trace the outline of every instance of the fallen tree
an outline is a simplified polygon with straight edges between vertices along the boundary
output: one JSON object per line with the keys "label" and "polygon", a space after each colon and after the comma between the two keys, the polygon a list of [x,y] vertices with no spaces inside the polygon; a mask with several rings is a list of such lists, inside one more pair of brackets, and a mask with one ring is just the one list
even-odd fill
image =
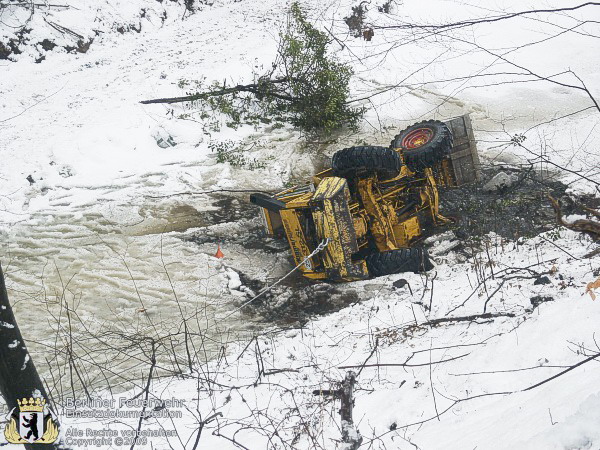
{"label": "fallen tree", "polygon": [[[571,230],[584,233],[589,236],[595,241],[600,242],[600,222],[587,219],[578,219],[572,222],[564,220],[561,210],[560,203],[554,198],[548,194],[548,197],[552,205],[556,215],[556,219],[559,224]],[[593,210],[593,209],[582,206],[584,210],[600,220],[600,212]],[[584,256],[587,258],[594,256],[600,253],[600,248],[599,248]]]}
{"label": "fallen tree", "polygon": [[314,27],[307,19],[305,13],[295,1],[290,7],[287,26],[281,34],[276,58],[267,74],[254,74],[255,80],[251,83],[228,86],[226,82],[221,83],[216,81],[207,87],[197,82],[199,91],[183,96],[144,100],[139,103],[145,104],[193,102],[202,108],[201,117],[208,118],[208,112],[224,114],[228,119],[227,125],[234,128],[242,124],[281,123],[287,122],[307,132],[330,132],[344,126],[355,127],[364,109],[349,107],[349,82],[353,72],[349,65],[339,62],[328,53],[329,40],[326,34]]}

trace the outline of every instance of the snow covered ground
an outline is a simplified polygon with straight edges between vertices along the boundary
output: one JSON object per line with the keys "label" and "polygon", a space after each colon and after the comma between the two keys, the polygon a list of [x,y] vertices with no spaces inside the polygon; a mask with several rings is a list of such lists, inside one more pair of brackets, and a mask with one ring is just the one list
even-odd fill
{"label": "snow covered ground", "polygon": [[[180,331],[180,307],[186,316],[201,311],[206,363],[187,377],[154,380],[149,397],[186,399],[180,420],[147,418],[142,429],[178,430],[170,438],[153,437],[139,448],[153,448],[193,448],[201,421],[206,421],[197,448],[335,448],[340,439],[339,404],[311,392],[336,386],[350,366],[377,365],[359,370],[354,415],[365,448],[480,449],[525,448],[597,448],[600,444],[598,363],[594,360],[532,390],[525,390],[600,351],[594,337],[600,315],[585,286],[600,277],[600,257],[582,258],[595,247],[587,237],[562,229],[530,239],[506,240],[492,234],[485,237],[488,249],[466,257],[459,251],[434,251],[437,267],[427,275],[403,274],[344,285],[310,285],[294,277],[252,315],[236,310],[261,283],[278,279],[292,268],[285,249],[260,237],[258,220],[244,193],[213,192],[221,190],[272,190],[311,174],[337,149],[365,142],[384,145],[403,127],[424,118],[444,119],[470,112],[484,164],[533,165],[564,181],[572,195],[598,195],[600,116],[590,97],[600,98],[598,7],[591,6],[559,14],[544,13],[437,32],[375,28],[372,42],[350,36],[344,19],[359,2],[302,1],[315,23],[336,38],[331,46],[339,57],[354,66],[353,99],[375,94],[365,105],[371,108],[357,133],[342,133],[333,144],[307,144],[296,129],[206,127],[194,116],[178,119],[185,107],[139,104],[139,100],[185,94],[185,80],[245,81],[272,61],[288,4],[275,1],[219,0],[190,14],[180,2],[106,0],[102,2],[63,2],[72,8],[38,7],[26,26],[30,31],[20,53],[0,62],[0,257],[17,318],[40,371],[50,381],[53,372],[43,364],[56,320],[42,321],[39,317],[61,317],[67,304],[81,319],[74,332],[114,330],[153,336],[152,324],[160,324],[162,334]],[[575,6],[577,2],[499,2],[483,5],[453,1],[391,2],[391,15],[377,10],[384,0],[367,5],[367,23],[392,26],[404,23],[437,24],[513,11]],[[315,316],[301,328],[267,320],[264,311],[287,301],[311,302],[312,296],[333,297],[337,307]],[[251,170],[217,162],[209,144],[235,141],[268,167]],[[120,355],[106,355],[131,381],[110,378],[114,397],[139,394],[140,367]],[[138,420],[85,420],[62,417],[63,438],[68,429],[136,429]],[[0,10],[0,39],[5,43],[29,15],[18,7]],[[106,382],[94,367],[84,363],[95,395],[109,397]],[[64,48],[92,40],[86,53],[69,53]],[[584,174],[589,180],[556,169],[555,164]],[[523,133],[523,147],[511,146],[510,139]],[[412,289],[392,287],[397,279],[406,279]],[[213,258],[220,241],[225,260]],[[51,50],[42,49],[45,38],[57,45]]]}

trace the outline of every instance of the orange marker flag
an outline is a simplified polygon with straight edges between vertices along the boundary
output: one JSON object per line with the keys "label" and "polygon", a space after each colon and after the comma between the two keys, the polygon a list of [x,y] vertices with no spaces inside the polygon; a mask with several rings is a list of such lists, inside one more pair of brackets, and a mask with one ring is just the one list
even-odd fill
{"label": "orange marker flag", "polygon": [[214,256],[217,258],[224,258],[224,255],[220,248],[220,244],[218,244],[218,248],[216,254]]}

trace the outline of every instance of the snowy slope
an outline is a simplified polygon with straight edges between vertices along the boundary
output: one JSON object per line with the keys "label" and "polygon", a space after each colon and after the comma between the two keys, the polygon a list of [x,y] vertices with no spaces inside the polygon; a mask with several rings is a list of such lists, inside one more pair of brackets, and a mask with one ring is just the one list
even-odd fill
{"label": "snowy slope", "polygon": [[[358,133],[342,133],[332,145],[306,144],[298,130],[243,127],[237,130],[203,126],[196,116],[178,119],[185,106],[140,105],[139,100],[185,94],[182,80],[246,81],[273,61],[287,5],[280,1],[220,0],[188,14],[182,2],[107,0],[101,3],[67,1],[71,8],[38,8],[27,24],[31,31],[21,53],[0,62],[0,256],[17,317],[39,368],[48,381],[51,373],[43,367],[48,325],[34,319],[29,312],[60,314],[64,293],[88,326],[148,332],[148,319],[174,333],[181,324],[173,310],[204,310],[210,362],[187,377],[153,381],[150,396],[187,399],[177,424],[160,418],[160,427],[177,430],[177,436],[152,439],[153,448],[192,448],[200,421],[213,416],[202,432],[199,448],[253,448],[336,448],[340,439],[338,404],[312,394],[315,389],[328,389],[345,376],[344,366],[403,364],[359,369],[354,416],[365,448],[478,449],[598,448],[600,392],[595,360],[529,391],[523,391],[598,352],[595,336],[600,312],[585,287],[600,276],[600,259],[582,257],[595,248],[590,239],[565,229],[518,242],[488,234],[489,252],[440,252],[435,270],[427,275],[403,274],[319,290],[296,278],[267,301],[266,308],[302,298],[311,307],[311,295],[331,296],[336,305],[298,330],[235,310],[259,283],[276,280],[292,268],[284,250],[258,236],[259,223],[243,192],[230,196],[210,190],[272,190],[309,175],[340,147],[366,142],[384,145],[403,127],[424,118],[444,119],[470,112],[484,164],[534,165],[567,184],[570,193],[598,195],[597,184],[555,169],[558,164],[598,182],[600,117],[589,96],[600,99],[598,8],[579,9],[564,15],[541,14],[423,35],[411,29],[376,29],[372,42],[352,37],[344,20],[356,2],[303,1],[312,20],[336,38],[331,45],[339,58],[354,65],[353,96],[370,108]],[[416,2],[393,3],[391,15],[376,10],[384,1],[368,3],[367,22],[379,25],[434,24],[528,9],[576,6],[577,2],[498,2],[482,5],[451,1]],[[251,170],[218,163],[209,145],[230,140],[250,149],[248,155],[268,163],[265,169]],[[124,430],[137,426],[137,420],[91,421],[63,418],[63,427]],[[28,15],[19,11],[1,15],[0,37],[4,43]],[[79,38],[50,26],[48,22],[69,28],[90,44],[86,53],[69,53],[63,47],[77,45]],[[141,374],[119,358],[114,364],[132,373],[120,390],[133,388]],[[109,397],[104,381],[94,377],[94,395]],[[512,136],[525,134],[524,148],[510,145]],[[226,256],[222,261],[212,257],[219,241]],[[47,51],[38,43],[50,38],[58,47]],[[404,277],[413,291],[391,285]],[[485,314],[493,315],[458,321],[448,319]],[[149,418],[143,427],[156,428],[158,423]],[[176,143],[163,149],[160,140]],[[547,284],[534,283],[547,276]]]}

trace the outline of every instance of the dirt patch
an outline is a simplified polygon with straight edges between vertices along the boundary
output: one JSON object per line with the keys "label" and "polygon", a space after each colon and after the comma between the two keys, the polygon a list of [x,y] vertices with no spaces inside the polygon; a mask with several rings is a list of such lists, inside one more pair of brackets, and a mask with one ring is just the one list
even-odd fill
{"label": "dirt patch", "polygon": [[[491,232],[512,240],[522,237],[529,238],[556,227],[555,215],[545,193],[549,193],[556,198],[563,198],[567,186],[559,182],[542,179],[533,171],[526,171],[515,169],[501,169],[515,177],[517,181],[503,191],[487,192],[482,187],[498,173],[499,169],[484,168],[482,172],[482,180],[477,183],[442,191],[440,198],[440,209],[443,215],[459,219],[453,229],[458,238],[465,240],[481,237]],[[565,214],[573,213],[574,204],[565,204]]]}
{"label": "dirt patch", "polygon": [[44,39],[44,40],[38,43],[42,48],[42,49],[46,51],[50,51],[54,49],[57,45],[52,41],[48,39]]}
{"label": "dirt patch", "polygon": [[93,38],[90,38],[86,40],[82,39],[79,39],[76,44],[77,45],[69,46],[63,46],[64,49],[69,53],[87,53],[90,47],[94,40]]}
{"label": "dirt patch", "polygon": [[[338,285],[332,283],[310,281],[297,272],[289,277],[281,284],[264,294],[249,305],[244,307],[242,311],[261,321],[282,326],[303,326],[313,317],[333,313],[359,301],[359,296],[354,289],[349,289],[350,284]],[[258,293],[266,287],[267,283],[252,279],[240,272],[240,278],[243,284],[251,288],[254,292]]]}
{"label": "dirt patch", "polygon": [[15,37],[9,39],[5,42],[0,42],[0,59],[5,60],[10,60],[10,56],[14,54],[15,55],[21,54],[22,52],[20,48],[22,45],[26,45],[29,40],[29,35],[32,30],[24,27],[15,33]]}
{"label": "dirt patch", "polygon": [[137,26],[134,24],[125,24],[117,25],[115,26],[115,30],[121,34],[124,34],[128,32],[135,31],[136,33],[140,33],[142,29],[142,26],[140,21]]}

